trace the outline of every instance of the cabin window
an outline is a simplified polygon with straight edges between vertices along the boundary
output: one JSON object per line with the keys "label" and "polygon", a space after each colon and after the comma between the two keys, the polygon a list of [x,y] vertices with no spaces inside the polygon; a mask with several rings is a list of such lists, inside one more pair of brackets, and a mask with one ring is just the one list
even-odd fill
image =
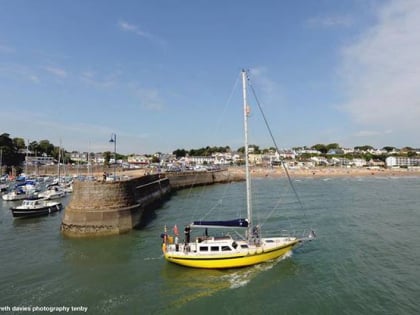
{"label": "cabin window", "polygon": [[241,244],[241,248],[246,249],[248,248],[248,245],[246,244]]}
{"label": "cabin window", "polygon": [[231,248],[228,246],[222,246],[222,251],[231,251]]}
{"label": "cabin window", "polygon": [[211,246],[211,251],[214,252],[218,252],[220,250],[219,246]]}
{"label": "cabin window", "polygon": [[201,246],[199,247],[200,251],[201,252],[207,252],[208,250],[208,246]]}
{"label": "cabin window", "polygon": [[264,241],[267,243],[273,243],[274,241],[270,239]]}

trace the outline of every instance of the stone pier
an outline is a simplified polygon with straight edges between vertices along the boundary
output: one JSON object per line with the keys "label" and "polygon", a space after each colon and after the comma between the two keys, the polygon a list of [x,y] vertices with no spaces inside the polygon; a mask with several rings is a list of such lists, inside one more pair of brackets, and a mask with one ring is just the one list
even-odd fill
{"label": "stone pier", "polygon": [[144,211],[157,206],[165,200],[169,195],[171,189],[168,178],[160,175],[148,175],[125,181],[109,182],[75,182],[73,186],[73,195],[65,211],[61,226],[61,230],[64,235],[75,237],[98,236],[119,234],[127,232],[141,224],[141,219]]}
{"label": "stone pier", "polygon": [[169,178],[171,189],[174,190],[189,188],[199,186],[216,184],[217,183],[226,183],[238,181],[241,181],[245,179],[244,175],[239,173],[233,173],[226,170],[221,171],[205,172],[183,172],[167,173],[167,177]]}
{"label": "stone pier", "polygon": [[214,172],[193,172],[158,174],[139,177],[124,181],[110,182],[75,182],[73,186],[73,195],[65,210],[61,226],[61,230],[64,235],[74,237],[82,237],[112,235],[124,233],[142,224],[143,214],[147,211],[159,207],[170,195],[171,190],[175,190],[218,183],[224,183],[243,180],[243,176],[239,174],[233,174],[228,171],[216,171]]}

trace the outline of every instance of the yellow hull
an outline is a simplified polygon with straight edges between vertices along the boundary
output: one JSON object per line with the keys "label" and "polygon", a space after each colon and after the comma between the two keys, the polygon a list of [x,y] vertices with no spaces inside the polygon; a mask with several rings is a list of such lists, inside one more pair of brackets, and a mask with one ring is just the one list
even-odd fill
{"label": "yellow hull", "polygon": [[164,256],[167,261],[187,267],[197,268],[216,269],[235,268],[249,266],[269,261],[282,256],[291,250],[300,241],[296,239],[288,243],[281,246],[270,248],[270,250],[265,251],[260,247],[254,250],[251,250],[246,253],[229,254],[219,255],[197,255],[193,253],[183,254],[185,253],[169,252],[164,251]]}

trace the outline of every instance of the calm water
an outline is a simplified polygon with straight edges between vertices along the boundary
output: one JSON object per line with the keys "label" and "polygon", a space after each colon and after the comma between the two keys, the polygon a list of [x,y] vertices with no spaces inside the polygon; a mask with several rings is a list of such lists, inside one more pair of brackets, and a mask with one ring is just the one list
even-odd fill
{"label": "calm water", "polygon": [[[302,211],[283,179],[254,180],[254,212],[265,230],[291,230],[310,227],[315,228],[319,239],[299,248],[282,260],[244,269],[221,271],[187,269],[164,262],[160,250],[160,235],[166,223],[170,228],[175,223],[180,227],[194,219],[221,218],[242,215],[244,183],[211,186],[178,192],[161,208],[151,215],[145,227],[122,236],[81,240],[64,238],[59,231],[62,214],[30,220],[13,220],[9,209],[11,202],[0,201],[0,306],[81,306],[88,307],[88,314],[249,314],[419,314],[420,303],[420,177],[400,178],[371,177],[340,179],[305,179],[293,181],[306,211]],[[261,214],[262,203],[263,199],[265,207]]]}

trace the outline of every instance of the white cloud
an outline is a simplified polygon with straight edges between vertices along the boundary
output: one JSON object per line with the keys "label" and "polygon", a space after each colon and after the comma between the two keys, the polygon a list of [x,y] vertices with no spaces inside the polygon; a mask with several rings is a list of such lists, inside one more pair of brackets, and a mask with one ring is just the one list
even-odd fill
{"label": "white cloud", "polygon": [[339,26],[348,27],[354,24],[353,18],[349,16],[345,15],[340,16],[338,15],[336,16],[332,16],[314,17],[306,21],[306,24],[311,27],[318,28],[320,27],[325,28],[335,27]]}
{"label": "white cloud", "polygon": [[108,74],[102,76],[90,70],[81,73],[80,78],[82,82],[89,86],[100,88],[108,88],[116,86],[118,83],[118,79],[121,75],[121,71],[115,71]]}
{"label": "white cloud", "polygon": [[274,105],[279,106],[285,103],[285,94],[281,85],[271,79],[268,74],[268,70],[264,67],[257,67],[250,69],[251,83],[256,87],[256,91],[257,95],[265,105]]}
{"label": "white cloud", "polygon": [[39,76],[33,75],[29,75],[29,80],[35,83],[39,83],[40,81],[41,80],[37,77]]}
{"label": "white cloud", "polygon": [[165,45],[166,43],[165,41],[157,36],[145,31],[141,30],[139,26],[131,24],[125,21],[119,21],[118,23],[118,27],[122,30],[124,31],[131,32],[141,37],[152,41],[157,43],[161,45]]}
{"label": "white cloud", "polygon": [[347,101],[342,105],[342,109],[350,114],[353,120],[363,126],[373,126],[386,128],[391,125],[394,131],[403,130],[420,131],[420,125],[418,121],[420,117],[420,60],[419,56],[420,48],[420,2],[416,0],[400,0],[390,2],[378,11],[376,24],[366,31],[354,42],[350,44],[342,50],[342,62],[340,72],[344,80],[344,85],[347,95]]}
{"label": "white cloud", "polygon": [[38,83],[41,81],[38,76],[33,69],[25,65],[19,64],[8,63],[2,64],[0,62],[0,77],[3,76],[8,78],[9,79],[14,78],[12,79],[30,81],[33,83]]}
{"label": "white cloud", "polygon": [[139,27],[135,25],[133,25],[123,21],[120,21],[118,24],[119,26],[122,30],[132,32],[139,36],[147,38],[151,38],[152,36],[152,35],[139,29]]}
{"label": "white cloud", "polygon": [[0,53],[14,53],[15,51],[16,50],[12,47],[7,45],[1,44],[0,45]]}
{"label": "white cloud", "polygon": [[135,91],[135,95],[139,98],[141,106],[146,109],[154,111],[159,111],[163,109],[163,102],[161,98],[157,89],[147,89],[139,88]]}
{"label": "white cloud", "polygon": [[357,137],[371,137],[387,135],[391,134],[394,132],[390,129],[388,129],[383,131],[373,130],[362,130],[358,131],[355,135]]}
{"label": "white cloud", "polygon": [[57,67],[51,66],[47,66],[43,68],[51,74],[60,78],[65,78],[69,75],[67,73],[64,69]]}

